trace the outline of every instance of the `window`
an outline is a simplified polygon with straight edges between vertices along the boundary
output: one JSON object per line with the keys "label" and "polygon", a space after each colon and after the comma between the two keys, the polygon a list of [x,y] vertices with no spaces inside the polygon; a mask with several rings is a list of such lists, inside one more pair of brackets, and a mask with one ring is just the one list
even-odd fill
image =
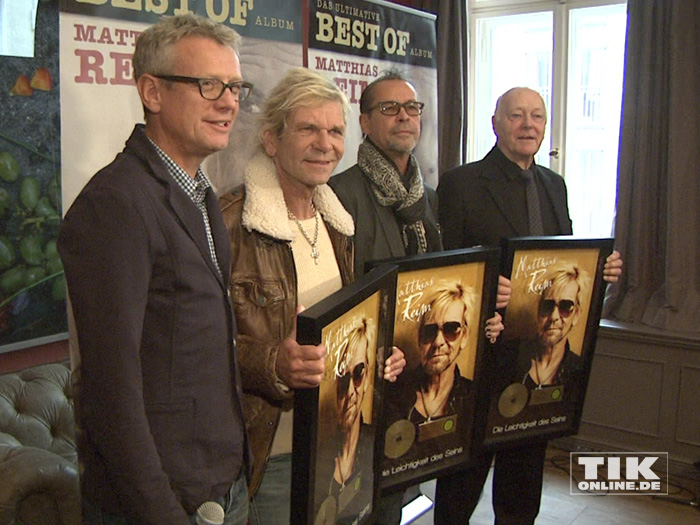
{"label": "window", "polygon": [[490,123],[498,96],[511,87],[526,86],[537,90],[543,97],[549,113],[547,132],[536,159],[537,163],[551,168],[564,176],[569,194],[569,207],[576,236],[607,236],[611,234],[614,219],[626,23],[626,3],[586,0],[530,1],[470,0],[470,114],[468,160],[473,161],[483,157],[496,141]]}

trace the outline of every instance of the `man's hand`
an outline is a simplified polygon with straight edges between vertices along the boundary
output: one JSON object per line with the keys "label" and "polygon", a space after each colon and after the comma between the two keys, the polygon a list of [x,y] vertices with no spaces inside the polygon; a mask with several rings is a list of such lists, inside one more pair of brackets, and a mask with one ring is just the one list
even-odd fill
{"label": "man's hand", "polygon": [[604,267],[604,274],[603,279],[608,282],[611,283],[617,282],[622,272],[623,261],[622,261],[620,253],[615,249],[607,258]]}
{"label": "man's hand", "polygon": [[512,293],[512,289],[510,280],[503,276],[499,276],[498,286],[497,293],[497,299],[496,308],[501,309],[507,307]]}
{"label": "man's hand", "polygon": [[395,382],[397,378],[402,372],[406,364],[405,356],[402,350],[395,346],[392,346],[392,354],[385,360],[384,375],[384,379],[391,382]]}
{"label": "man's hand", "polygon": [[[279,349],[275,365],[275,371],[279,379],[287,386],[291,388],[313,388],[320,384],[324,374],[326,349],[324,345],[299,345],[296,340],[296,321],[295,319],[294,328],[290,336],[283,340]],[[297,314],[305,309],[300,305],[297,309]]]}
{"label": "man's hand", "polygon": [[492,344],[495,343],[500,334],[504,330],[504,325],[502,321],[502,316],[496,312],[494,316],[486,321],[486,325],[485,332],[487,338]]}

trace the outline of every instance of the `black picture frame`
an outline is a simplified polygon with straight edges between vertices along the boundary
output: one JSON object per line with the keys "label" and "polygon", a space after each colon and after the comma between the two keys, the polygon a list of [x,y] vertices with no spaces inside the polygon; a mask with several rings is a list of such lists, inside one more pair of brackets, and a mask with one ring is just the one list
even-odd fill
{"label": "black picture frame", "polygon": [[568,236],[511,238],[503,242],[503,274],[511,280],[512,296],[503,316],[505,327],[497,347],[488,355],[490,375],[487,389],[479,395],[487,414],[483,445],[490,448],[506,448],[575,434],[579,428],[603,304],[605,288],[603,273],[606,258],[612,253],[614,242],[612,238],[584,239]]}
{"label": "black picture frame", "polygon": [[[470,459],[483,436],[485,412],[481,411],[475,397],[482,379],[486,343],[484,329],[486,320],[494,314],[501,250],[491,246],[426,254],[391,260],[398,268],[393,344],[403,350],[408,364],[396,382],[386,385],[382,429],[378,436],[377,446],[382,452],[377,470],[377,483],[382,489],[407,487],[458,468]],[[448,385],[449,392],[440,406],[438,396],[431,400],[431,389],[426,384],[426,377],[446,378],[442,385]],[[448,342],[444,332],[446,323],[467,321],[468,331],[461,328],[459,333],[450,332],[455,339]],[[439,326],[430,342],[419,343],[419,334],[425,334],[423,325]],[[458,312],[449,313],[445,306],[457,302]],[[443,413],[430,415],[428,408],[437,406]],[[467,298],[464,304],[454,300],[455,295]],[[426,374],[428,368],[434,373]]]}
{"label": "black picture frame", "polygon": [[[328,523],[365,523],[370,519],[378,490],[374,475],[376,460],[376,435],[382,408],[384,382],[382,373],[393,330],[397,267],[389,264],[379,266],[297,316],[297,339],[300,344],[326,344],[326,370],[319,388],[295,390],[293,438],[291,505],[290,522],[295,524]],[[361,349],[366,347],[366,356],[363,360]]]}

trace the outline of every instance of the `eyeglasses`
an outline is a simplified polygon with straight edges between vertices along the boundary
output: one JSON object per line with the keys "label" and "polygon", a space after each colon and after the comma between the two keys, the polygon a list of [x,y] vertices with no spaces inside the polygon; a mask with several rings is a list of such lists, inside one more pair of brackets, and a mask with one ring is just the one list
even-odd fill
{"label": "eyeglasses", "polygon": [[350,384],[351,378],[355,388],[359,388],[364,378],[366,370],[366,363],[360,363],[355,366],[353,370],[347,372],[342,376],[337,379],[337,392],[338,398],[342,398],[347,394]]}
{"label": "eyeglasses", "polygon": [[206,78],[198,78],[185,76],[169,75],[152,75],[157,78],[174,82],[198,84],[200,93],[202,97],[208,100],[218,100],[223,94],[227,87],[238,101],[242,102],[248,97],[252,90],[253,84],[243,81],[237,81],[226,83],[218,79]]}
{"label": "eyeglasses", "polygon": [[419,328],[419,340],[421,344],[429,344],[433,342],[437,336],[438,332],[442,331],[445,340],[449,342],[453,342],[461,335],[463,324],[456,321],[450,321],[441,325],[434,323],[424,325]]}
{"label": "eyeglasses", "polygon": [[412,101],[401,103],[394,101],[383,101],[385,102],[380,102],[367,110],[367,114],[378,107],[382,114],[389,116],[397,116],[400,112],[402,107],[405,111],[408,116],[417,116],[421,115],[425,104],[421,102]]}
{"label": "eyeglasses", "polygon": [[553,312],[555,307],[558,309],[559,313],[562,318],[568,318],[574,311],[576,305],[574,301],[564,299],[558,302],[552,299],[540,300],[538,311],[540,317],[549,317]]}

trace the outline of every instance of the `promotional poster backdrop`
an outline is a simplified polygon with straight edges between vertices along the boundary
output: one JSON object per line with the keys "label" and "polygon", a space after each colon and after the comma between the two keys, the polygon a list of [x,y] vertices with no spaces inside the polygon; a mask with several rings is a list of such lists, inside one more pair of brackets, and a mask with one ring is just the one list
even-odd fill
{"label": "promotional poster backdrop", "polygon": [[391,339],[397,267],[386,265],[361,277],[352,284],[300,314],[297,323],[298,340],[302,344],[324,344],[326,348],[325,372],[319,388],[295,391],[292,473],[292,499],[294,503],[290,522],[324,524],[366,522],[371,516],[376,489],[374,468],[376,452],[377,425],[383,396],[383,365]]}
{"label": "promotional poster backdrop", "polygon": [[63,202],[65,210],[92,175],[112,160],[123,147],[135,124],[143,121],[143,112],[132,76],[131,58],[137,36],[161,16],[193,12],[233,27],[243,38],[240,56],[243,77],[255,85],[252,94],[241,106],[228,148],[209,157],[203,165],[218,194],[228,192],[243,181],[243,169],[257,147],[256,121],[266,96],[290,67],[305,66],[331,78],[347,96],[351,107],[346,130],[345,153],[336,173],[355,164],[358,145],[362,140],[359,122],[359,98],[363,88],[387,68],[399,69],[414,83],[420,99],[426,104],[422,117],[422,137],[415,152],[427,183],[437,186],[437,55],[435,16],[379,0],[356,0],[344,2],[312,0],[221,0],[210,2],[199,0],[172,0],[156,3],[128,3],[106,0],[98,3],[93,0],[61,0],[60,32],[62,149],[63,153]]}
{"label": "promotional poster backdrop", "polygon": [[477,398],[484,351],[484,322],[495,310],[495,294],[499,264],[499,249],[483,248],[422,255],[390,261],[399,266],[397,285],[393,344],[403,350],[407,361],[406,367],[395,383],[386,385],[383,426],[384,447],[378,474],[382,488],[406,486],[434,477],[468,460],[484,425],[483,415],[477,413]]}
{"label": "promotional poster backdrop", "polygon": [[346,134],[346,152],[337,172],[354,165],[361,134],[359,123],[359,97],[364,86],[390,67],[398,68],[411,79],[426,106],[422,118],[422,138],[416,150],[427,183],[437,185],[437,58],[435,16],[379,0],[332,2],[321,0],[174,0],[136,2],[111,0],[50,0],[37,3],[34,57],[0,57],[0,224],[0,353],[67,338],[64,274],[55,247],[59,219],[89,179],[121,151],[135,124],[143,122],[143,112],[133,79],[131,60],[137,36],[162,16],[193,12],[233,27],[242,35],[241,66],[245,78],[256,85],[250,97],[241,106],[228,148],[208,158],[203,165],[218,194],[229,191],[243,181],[243,168],[256,149],[256,120],[265,97],[290,67],[306,66],[330,77],[347,94],[351,107]]}
{"label": "promotional poster backdrop", "polygon": [[518,444],[528,440],[544,440],[572,434],[578,430],[604,297],[603,265],[613,246],[613,239],[575,239],[563,237],[512,239],[504,245],[504,274],[511,277],[512,295],[504,317],[505,329],[501,336],[501,349],[493,356],[500,364],[489,369],[501,371],[503,375],[489,382],[498,386],[490,397],[484,443],[488,446]]}
{"label": "promotional poster backdrop", "polygon": [[[51,342],[67,338],[66,296],[63,269],[55,246],[61,212],[61,155],[59,105],[58,6],[56,2],[38,2],[33,35],[25,35],[33,44],[27,57],[0,56],[0,353]],[[6,19],[1,19],[0,32],[8,29]]]}

